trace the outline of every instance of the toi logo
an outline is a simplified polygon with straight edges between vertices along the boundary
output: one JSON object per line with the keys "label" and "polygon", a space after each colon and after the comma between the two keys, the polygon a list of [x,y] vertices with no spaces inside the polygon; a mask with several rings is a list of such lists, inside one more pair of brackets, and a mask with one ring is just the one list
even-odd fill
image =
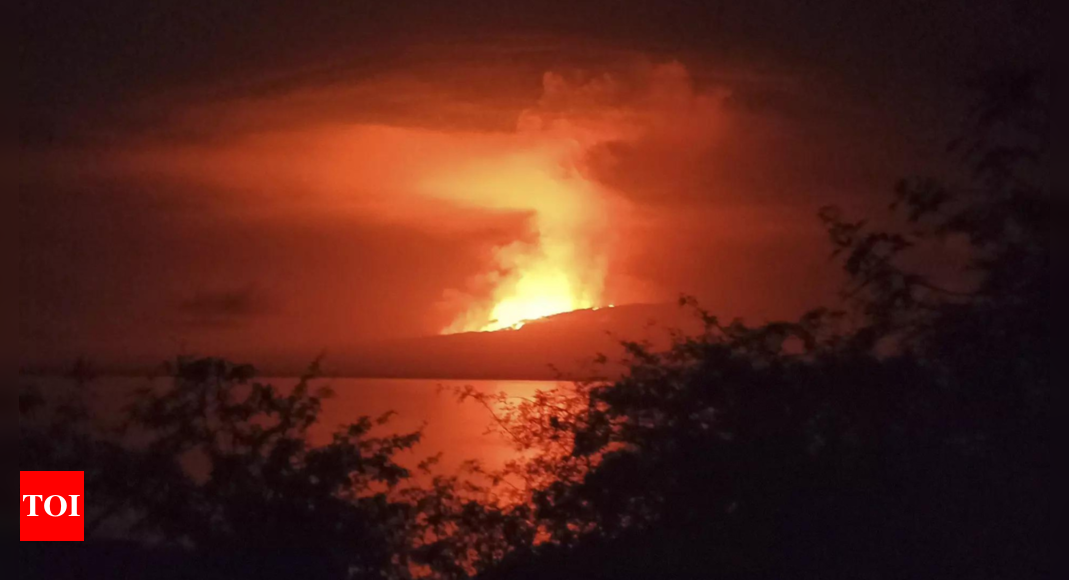
{"label": "toi logo", "polygon": [[20,541],[84,541],[84,472],[20,472],[21,515],[20,520]]}

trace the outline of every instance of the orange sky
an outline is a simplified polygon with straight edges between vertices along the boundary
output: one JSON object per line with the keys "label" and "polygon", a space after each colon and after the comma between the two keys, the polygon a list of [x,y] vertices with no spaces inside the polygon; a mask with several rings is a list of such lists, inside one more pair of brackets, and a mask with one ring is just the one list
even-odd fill
{"label": "orange sky", "polygon": [[[539,33],[457,42],[416,41],[402,48],[377,36],[364,37],[359,51],[341,33],[300,40],[260,62],[234,46],[215,44],[201,69],[165,53],[170,36],[135,40],[162,52],[69,51],[106,73],[90,77],[59,64],[48,80],[30,74],[19,173],[21,359],[24,366],[51,365],[80,356],[118,364],[159,360],[180,352],[220,354],[244,359],[298,361],[367,342],[509,325],[529,315],[613,304],[671,302],[682,292],[696,295],[714,312],[757,319],[792,316],[831,297],[837,280],[815,212],[830,202],[858,211],[882,208],[896,177],[930,169],[953,122],[934,104],[947,86],[860,82],[849,55],[785,50],[774,36],[733,36],[746,51],[732,51],[726,42],[659,45],[652,36],[624,42],[613,36],[624,24],[609,20],[604,38]],[[178,59],[141,79],[118,68],[143,58]],[[55,35],[51,45],[30,46],[27,53],[43,67],[67,39]],[[914,68],[868,70],[867,80],[883,71],[902,81],[923,71]],[[881,47],[858,44],[872,55]]]}
{"label": "orange sky", "polygon": [[[368,80],[295,87],[279,94],[186,102],[150,102],[166,121],[148,131],[124,135],[89,150],[49,151],[38,159],[44,188],[79,184],[70,201],[116,230],[73,250],[99,266],[79,283],[100,284],[71,301],[85,303],[87,323],[69,329],[69,348],[98,348],[111,356],[137,356],[145,344],[161,356],[166,349],[254,356],[299,350],[303,355],[378,339],[503,327],[540,315],[619,303],[672,301],[680,292],[694,293],[719,310],[750,317],[788,316],[828,297],[835,281],[815,212],[819,206],[893,178],[886,159],[849,145],[854,136],[836,121],[746,107],[728,80],[702,81],[686,64],[627,54],[599,69],[544,70],[525,101],[504,103],[514,109],[512,125],[487,127],[464,118],[465,103],[405,71]],[[806,109],[806,86],[788,78],[736,75],[739,83],[779,92]],[[351,112],[382,107],[384,100],[404,111],[401,119],[354,118]],[[860,111],[855,120],[879,128],[879,113]],[[835,142],[835,155],[818,152],[816,141]],[[103,205],[83,199],[88,191],[103,197]]]}

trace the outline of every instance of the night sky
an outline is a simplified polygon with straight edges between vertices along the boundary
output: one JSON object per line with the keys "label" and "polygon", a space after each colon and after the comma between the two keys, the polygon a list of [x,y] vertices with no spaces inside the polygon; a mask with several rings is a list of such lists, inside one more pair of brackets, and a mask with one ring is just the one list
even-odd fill
{"label": "night sky", "polygon": [[114,366],[192,351],[252,359],[313,356],[317,351],[367,342],[503,327],[520,320],[575,309],[671,301],[684,291],[717,312],[761,320],[794,315],[833,296],[838,281],[816,210],[830,203],[859,214],[883,210],[896,178],[920,172],[945,174],[944,148],[966,111],[968,81],[990,68],[1046,60],[1041,10],[1026,2],[901,0],[803,2],[760,0],[745,2],[338,2],[249,2],[116,0],[104,2],[21,2],[18,205],[20,358],[24,367],[62,365],[81,355]]}

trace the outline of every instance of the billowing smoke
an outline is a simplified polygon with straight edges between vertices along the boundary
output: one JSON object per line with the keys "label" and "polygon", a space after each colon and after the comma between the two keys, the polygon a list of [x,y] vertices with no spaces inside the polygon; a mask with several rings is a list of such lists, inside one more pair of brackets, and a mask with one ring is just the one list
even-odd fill
{"label": "billowing smoke", "polygon": [[606,278],[614,245],[613,223],[627,218],[628,208],[620,196],[599,181],[591,160],[605,161],[606,153],[619,144],[637,141],[671,120],[702,124],[719,108],[720,95],[710,100],[695,95],[690,76],[682,65],[672,63],[658,66],[645,66],[624,75],[549,72],[543,76],[543,94],[537,107],[522,112],[517,123],[517,139],[524,147],[502,158],[478,159],[445,177],[436,175],[429,187],[453,199],[467,199],[476,205],[530,212],[530,237],[493,249],[492,269],[471,279],[469,290],[447,292],[449,303],[463,305],[463,311],[445,332],[518,328],[529,320],[568,311],[603,306]]}

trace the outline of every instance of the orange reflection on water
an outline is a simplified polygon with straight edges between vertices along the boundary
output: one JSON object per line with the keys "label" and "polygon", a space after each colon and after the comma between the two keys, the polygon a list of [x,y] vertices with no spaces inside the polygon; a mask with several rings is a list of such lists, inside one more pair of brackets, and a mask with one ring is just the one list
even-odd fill
{"label": "orange reflection on water", "polygon": [[[518,453],[504,436],[493,430],[494,418],[487,408],[471,400],[460,402],[453,389],[468,386],[488,395],[504,394],[511,398],[530,398],[539,390],[553,389],[558,383],[543,381],[475,381],[408,379],[332,379],[316,381],[316,386],[328,386],[335,394],[324,403],[320,423],[312,429],[313,443],[323,443],[339,427],[362,416],[375,418],[392,411],[396,413],[385,426],[379,428],[381,434],[403,433],[423,428],[423,440],[413,451],[398,458],[399,462],[407,467],[415,467],[422,459],[441,453],[438,469],[451,474],[467,460],[478,460],[488,469],[499,469],[512,459],[518,457]],[[286,385],[285,380],[276,380],[279,386]]]}

